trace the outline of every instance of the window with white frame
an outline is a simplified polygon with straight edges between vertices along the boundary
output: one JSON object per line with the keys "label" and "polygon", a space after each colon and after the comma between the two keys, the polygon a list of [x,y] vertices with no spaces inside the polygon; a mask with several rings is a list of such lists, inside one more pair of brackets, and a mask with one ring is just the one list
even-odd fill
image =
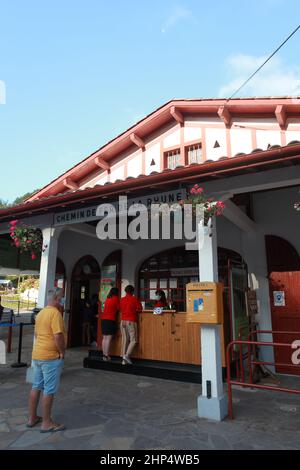
{"label": "window with white frame", "polygon": [[181,164],[181,156],[180,149],[174,149],[176,150],[172,150],[165,152],[165,168],[170,169],[174,169]]}
{"label": "window with white frame", "polygon": [[202,147],[201,143],[196,144],[190,145],[186,147],[186,164],[189,165],[193,163],[201,163],[202,157]]}

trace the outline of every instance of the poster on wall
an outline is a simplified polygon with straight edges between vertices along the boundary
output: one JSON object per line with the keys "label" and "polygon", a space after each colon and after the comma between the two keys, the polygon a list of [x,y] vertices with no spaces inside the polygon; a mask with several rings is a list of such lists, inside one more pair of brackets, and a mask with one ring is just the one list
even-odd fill
{"label": "poster on wall", "polygon": [[273,291],[274,305],[275,306],[285,306],[285,292],[283,291]]}
{"label": "poster on wall", "polygon": [[100,300],[102,304],[102,308],[103,307],[106,299],[109,292],[112,287],[116,287],[116,282],[117,272],[116,265],[109,265],[111,266],[106,266],[102,268],[102,273],[100,289]]}

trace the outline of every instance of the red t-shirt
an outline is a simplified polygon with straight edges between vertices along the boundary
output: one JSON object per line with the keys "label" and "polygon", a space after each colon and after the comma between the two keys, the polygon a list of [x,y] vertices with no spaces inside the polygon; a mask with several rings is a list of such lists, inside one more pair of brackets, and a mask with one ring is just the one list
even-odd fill
{"label": "red t-shirt", "polygon": [[163,308],[167,307],[167,304],[163,302],[160,300],[159,300],[155,302],[154,308],[161,307],[159,308]]}
{"label": "red t-shirt", "polygon": [[121,300],[120,303],[121,319],[126,321],[137,322],[138,320],[137,314],[142,311],[142,306],[140,302],[135,296],[130,294],[126,294]]}
{"label": "red t-shirt", "polygon": [[101,320],[111,320],[115,321],[116,319],[117,312],[119,311],[120,307],[119,299],[116,295],[106,299],[104,309],[101,315]]}

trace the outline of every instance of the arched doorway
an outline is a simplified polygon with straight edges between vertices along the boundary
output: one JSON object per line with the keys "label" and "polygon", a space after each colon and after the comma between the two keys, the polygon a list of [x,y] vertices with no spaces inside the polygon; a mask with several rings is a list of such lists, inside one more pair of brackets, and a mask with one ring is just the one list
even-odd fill
{"label": "arched doorway", "polygon": [[91,256],[85,256],[77,262],[73,270],[72,276],[71,299],[70,319],[69,328],[68,343],[69,347],[82,346],[82,335],[83,313],[83,309],[84,303],[87,299],[91,299],[94,294],[98,296],[100,283],[101,271],[98,262]]}
{"label": "arched doorway", "polygon": [[56,265],[55,282],[54,286],[63,289],[65,292],[66,274],[65,266],[63,262],[60,258],[59,258],[57,258]]}
{"label": "arched doorway", "polygon": [[[300,332],[300,258],[298,253],[294,247],[286,240],[280,237],[271,235],[265,236],[269,283],[272,326],[272,331],[289,331]],[[275,359],[276,363],[291,364],[293,350],[287,347],[281,347],[274,350]],[[272,335],[274,342],[292,343],[295,340],[299,340],[299,334],[277,334]],[[286,366],[277,366],[276,370],[280,373],[296,374],[300,375],[300,370],[288,365]]]}

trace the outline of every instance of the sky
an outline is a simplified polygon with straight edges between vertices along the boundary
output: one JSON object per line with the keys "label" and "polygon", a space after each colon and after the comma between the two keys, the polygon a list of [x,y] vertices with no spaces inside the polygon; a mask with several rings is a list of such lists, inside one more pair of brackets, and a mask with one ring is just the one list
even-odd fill
{"label": "sky", "polygon": [[[10,202],[22,194],[42,187],[151,112],[173,98],[196,98],[229,97],[238,87],[290,33],[300,22],[300,2],[296,0],[125,0],[0,0],[0,198]],[[265,96],[300,95],[300,31],[295,35],[238,96]]]}

